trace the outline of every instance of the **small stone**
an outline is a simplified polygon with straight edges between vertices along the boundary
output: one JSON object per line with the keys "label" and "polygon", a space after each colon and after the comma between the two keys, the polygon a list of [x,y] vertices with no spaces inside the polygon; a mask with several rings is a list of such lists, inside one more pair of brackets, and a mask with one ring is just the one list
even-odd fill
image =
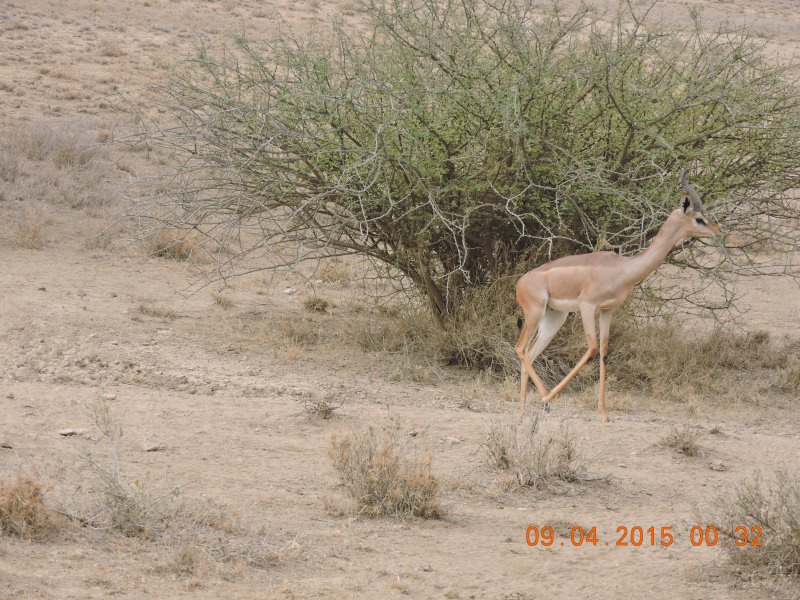
{"label": "small stone", "polygon": [[12,392],[10,392],[5,396],[9,399],[15,399],[15,394]]}
{"label": "small stone", "polygon": [[58,434],[65,437],[84,435],[89,431],[84,428],[70,428],[68,429],[59,430]]}
{"label": "small stone", "polygon": [[111,393],[107,393],[102,395],[102,399],[108,401],[113,401],[117,398],[116,394]]}
{"label": "small stone", "polygon": [[716,471],[720,471],[720,472],[728,470],[728,466],[720,460],[709,462],[708,466],[710,470]]}
{"label": "small stone", "polygon": [[627,466],[625,464],[621,463],[620,462],[617,466],[620,468],[627,468]]}
{"label": "small stone", "polygon": [[36,291],[40,291],[45,292],[47,291],[46,287],[40,287],[36,289],[38,290]]}
{"label": "small stone", "polygon": [[455,437],[448,437],[444,439],[447,441],[446,442],[452,445],[458,444],[462,442],[461,438]]}
{"label": "small stone", "polygon": [[5,440],[0,440],[0,448],[5,449],[13,449],[13,447],[10,442],[9,442]]}
{"label": "small stone", "polygon": [[162,443],[154,443],[150,444],[143,445],[143,451],[148,452],[155,452],[162,451],[166,450],[166,445]]}
{"label": "small stone", "polygon": [[298,291],[294,288],[288,287],[284,290],[284,294],[288,295],[292,295],[296,293]]}

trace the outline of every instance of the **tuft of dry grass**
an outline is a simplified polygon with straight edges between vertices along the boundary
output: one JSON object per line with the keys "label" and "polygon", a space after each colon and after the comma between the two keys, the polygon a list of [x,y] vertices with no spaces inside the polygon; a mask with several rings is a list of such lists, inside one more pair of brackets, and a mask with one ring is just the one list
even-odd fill
{"label": "tuft of dry grass", "polygon": [[48,122],[44,121],[30,124],[12,131],[6,146],[14,153],[23,155],[33,161],[42,161],[49,160],[60,169],[72,167],[81,167],[86,165],[98,155],[99,147],[91,138],[85,125],[80,123],[65,124],[57,121]]}
{"label": "tuft of dry grass", "polygon": [[149,253],[154,256],[173,259],[179,261],[185,261],[191,258],[198,240],[187,237],[188,233],[172,228],[168,228],[160,231],[149,239]]}
{"label": "tuft of dry grass", "polygon": [[505,421],[493,421],[482,447],[489,467],[512,474],[518,486],[544,489],[566,484],[603,480],[606,478],[592,478],[588,476],[588,467],[589,461],[579,448],[576,437],[562,421],[556,428],[543,430],[541,412],[525,415],[523,423],[518,423],[516,419],[510,418]]}
{"label": "tuft of dry grass", "polygon": [[46,507],[41,485],[25,475],[19,475],[13,479],[0,479],[0,534],[16,536],[31,540],[44,540],[56,532],[64,521],[58,517],[56,512]]}
{"label": "tuft of dry grass", "polygon": [[214,305],[227,310],[233,307],[234,303],[229,297],[225,295],[220,293],[212,292],[212,297]]}
{"label": "tuft of dry grass", "polygon": [[402,434],[398,422],[391,419],[381,427],[371,426],[364,430],[350,433],[340,437],[334,436],[329,453],[341,483],[352,503],[351,512],[369,517],[388,516],[417,516],[425,518],[440,518],[443,513],[439,498],[439,482],[432,472],[430,454],[421,451]]}
{"label": "tuft of dry grass", "polygon": [[22,165],[18,155],[8,150],[0,149],[0,181],[4,181],[12,184],[23,172]]}
{"label": "tuft of dry grass", "polygon": [[174,310],[170,307],[162,304],[146,303],[141,303],[138,308],[139,312],[144,315],[160,318],[171,320],[175,319],[177,316]]}
{"label": "tuft of dry grass", "polygon": [[686,456],[692,457],[697,456],[702,454],[702,449],[697,443],[701,433],[698,429],[692,427],[687,424],[682,427],[673,426],[667,435],[662,438],[659,443],[660,446],[671,449]]}
{"label": "tuft of dry grass", "polygon": [[348,269],[341,259],[332,259],[322,264],[319,270],[319,276],[322,281],[328,284],[337,284],[341,286],[345,286],[351,282],[351,277]]}
{"label": "tuft of dry grass", "polygon": [[11,227],[8,237],[10,243],[14,248],[35,249],[39,249],[43,248],[47,240],[47,229],[52,222],[47,212],[40,208],[28,207],[23,214]]}
{"label": "tuft of dry grass", "polygon": [[331,306],[330,302],[326,298],[319,296],[315,295],[308,298],[304,301],[304,305],[305,309],[311,312],[326,312]]}
{"label": "tuft of dry grass", "polygon": [[[741,575],[747,578],[772,575],[800,577],[800,475],[777,469],[770,484],[766,484],[758,471],[743,481],[731,491],[716,499],[713,516],[706,521],[718,528],[722,546],[731,562],[736,565]],[[759,531],[763,532],[756,541],[762,546],[754,546],[753,542]]]}

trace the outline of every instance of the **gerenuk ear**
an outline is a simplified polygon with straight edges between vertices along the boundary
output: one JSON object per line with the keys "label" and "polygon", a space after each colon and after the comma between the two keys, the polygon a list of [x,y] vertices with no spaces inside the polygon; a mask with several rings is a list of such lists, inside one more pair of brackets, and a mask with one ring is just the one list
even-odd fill
{"label": "gerenuk ear", "polygon": [[684,199],[682,206],[684,214],[685,213],[686,213],[691,204],[691,202],[688,196],[687,195]]}

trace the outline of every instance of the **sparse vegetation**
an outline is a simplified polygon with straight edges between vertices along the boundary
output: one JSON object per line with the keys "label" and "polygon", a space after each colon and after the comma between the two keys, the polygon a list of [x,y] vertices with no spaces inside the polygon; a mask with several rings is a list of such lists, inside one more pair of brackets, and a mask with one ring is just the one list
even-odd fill
{"label": "sparse vegetation", "polygon": [[[716,500],[715,514],[707,521],[718,528],[722,545],[728,557],[745,578],[772,575],[800,576],[800,478],[797,474],[783,470],[774,471],[770,483],[765,482],[760,474],[756,473],[743,481],[731,491]],[[762,546],[751,545],[759,531],[763,532],[756,541]],[[741,543],[744,538],[747,542]]]}
{"label": "sparse vegetation", "polygon": [[19,475],[12,479],[0,478],[0,535],[11,535],[31,540],[41,541],[51,536],[63,526],[63,521],[57,513],[45,505],[44,498],[41,485],[26,475]]}
{"label": "sparse vegetation", "polygon": [[315,295],[308,298],[304,301],[304,306],[306,310],[313,312],[326,312],[331,305],[329,301],[323,297]]}
{"label": "sparse vegetation", "polygon": [[173,309],[167,305],[151,303],[141,303],[138,308],[138,312],[144,315],[159,318],[171,320],[176,318],[178,316]]}
{"label": "sparse vegetation", "polygon": [[323,392],[304,397],[302,401],[305,411],[309,416],[326,420],[331,419],[334,415],[335,411],[342,407],[344,403],[338,395],[332,392]]}
{"label": "sparse vegetation", "polygon": [[47,240],[47,230],[52,220],[44,209],[40,208],[28,207],[17,221],[10,225],[9,240],[13,247],[38,250],[43,248]]}
{"label": "sparse vegetation", "polygon": [[233,307],[233,302],[230,297],[225,295],[221,293],[212,292],[212,297],[214,305],[227,310]]}
{"label": "sparse vegetation", "polygon": [[151,255],[164,258],[170,258],[179,261],[185,261],[191,259],[197,243],[196,240],[188,237],[187,233],[174,228],[166,228],[151,236],[149,242]]}
{"label": "sparse vegetation", "polygon": [[493,468],[512,474],[516,483],[521,487],[545,488],[591,480],[599,480],[604,478],[590,478],[588,474],[588,460],[578,446],[575,436],[563,422],[554,428],[542,430],[542,419],[540,413],[528,413],[521,424],[512,418],[493,422],[483,444],[483,448],[488,464]]}
{"label": "sparse vegetation", "polygon": [[702,454],[702,449],[698,444],[698,440],[701,434],[699,430],[687,424],[682,427],[673,426],[667,435],[662,438],[659,443],[663,447],[671,449],[680,454],[690,457],[694,457]]}
{"label": "sparse vegetation", "polygon": [[342,485],[352,503],[351,510],[354,514],[372,517],[385,516],[416,516],[426,518],[438,518],[443,514],[439,498],[439,484],[431,469],[431,456],[413,444],[404,436],[398,422],[391,420],[379,427],[374,426],[339,437],[334,436],[329,453]]}

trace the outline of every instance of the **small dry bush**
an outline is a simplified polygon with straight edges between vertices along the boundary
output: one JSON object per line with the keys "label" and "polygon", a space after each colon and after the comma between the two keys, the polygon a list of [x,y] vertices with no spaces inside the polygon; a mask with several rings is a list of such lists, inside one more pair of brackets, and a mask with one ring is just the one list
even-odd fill
{"label": "small dry bush", "polygon": [[431,457],[413,444],[401,432],[397,421],[391,420],[380,427],[373,426],[339,437],[334,436],[329,453],[344,490],[352,503],[350,512],[370,517],[411,515],[426,518],[439,518],[443,514],[439,498],[439,483],[431,470]]}
{"label": "small dry bush", "polygon": [[197,244],[197,240],[192,238],[187,238],[188,233],[172,228],[168,228],[160,231],[149,238],[149,253],[154,256],[173,259],[179,261],[185,261],[191,258]]}
{"label": "small dry bush", "polygon": [[302,401],[305,412],[311,417],[320,418],[324,420],[328,420],[332,418],[337,410],[343,406],[343,401],[338,395],[332,392],[326,392],[304,397]]}
{"label": "small dry bush", "polygon": [[8,150],[0,149],[0,181],[12,183],[21,175],[23,171],[21,162],[18,155]]}
{"label": "small dry bush", "polygon": [[673,426],[668,434],[660,440],[659,445],[673,450],[678,453],[691,457],[697,456],[702,454],[702,449],[698,444],[698,440],[701,434],[700,431],[687,424],[682,427]]}
{"label": "small dry bush", "polygon": [[233,301],[229,297],[225,295],[220,293],[216,293],[212,292],[212,297],[214,305],[222,308],[227,310],[233,307]]}
{"label": "small dry bush", "polygon": [[513,416],[504,421],[493,421],[483,445],[485,456],[490,467],[513,474],[516,483],[520,486],[541,489],[582,482],[604,480],[605,478],[593,478],[588,475],[589,460],[579,448],[576,438],[565,423],[561,422],[557,427],[544,429],[541,413],[526,414],[521,424]]}
{"label": "small dry bush", "polygon": [[351,280],[350,272],[344,263],[339,259],[331,259],[320,266],[319,277],[324,283],[331,284],[337,284],[341,286],[347,285]]}
{"label": "small dry bush", "polygon": [[[749,578],[770,575],[785,575],[800,578],[800,475],[782,470],[776,470],[772,483],[766,484],[758,472],[740,483],[735,489],[716,499],[715,514],[707,521],[718,528],[722,545],[732,563],[738,567],[740,574]],[[758,533],[754,528],[759,528],[764,532],[758,540],[763,546],[754,546],[750,544]],[[741,546],[735,542],[743,539],[743,530],[736,531],[736,527],[745,527],[748,543]]]}
{"label": "small dry bush", "polygon": [[50,536],[58,530],[62,523],[56,512],[45,506],[41,485],[25,475],[19,475],[13,479],[0,479],[0,535],[11,535],[33,540],[43,540]]}
{"label": "small dry bush", "polygon": [[306,310],[313,312],[326,312],[331,305],[329,301],[323,297],[315,295],[308,298],[304,301],[304,306]]}
{"label": "small dry bush", "polygon": [[142,314],[154,317],[171,320],[176,318],[176,312],[170,307],[162,304],[146,303],[139,304],[138,311]]}
{"label": "small dry bush", "polygon": [[102,463],[87,450],[84,455],[84,464],[90,479],[80,488],[100,491],[83,503],[83,508],[69,507],[64,511],[81,523],[91,527],[149,541],[155,541],[177,548],[172,569],[178,573],[197,575],[204,565],[224,564],[263,567],[275,561],[278,555],[264,534],[244,527],[235,513],[225,506],[206,499],[198,502],[186,502],[180,488],[168,485],[166,481],[159,487],[151,485],[149,478],[130,480],[122,473],[120,446],[123,430],[111,411],[109,403],[103,398],[86,407],[98,433],[91,441],[108,446],[105,453],[110,455],[109,464]]}
{"label": "small dry bush", "polygon": [[10,226],[9,237],[9,241],[12,247],[28,249],[39,249],[43,248],[47,240],[47,229],[52,222],[47,212],[40,208],[28,207],[25,211],[23,215]]}
{"label": "small dry bush", "polygon": [[71,123],[67,124],[56,121],[33,123],[12,131],[8,142],[10,150],[26,156],[30,161],[42,161],[49,160],[59,168],[78,167],[84,166],[97,156],[100,148],[91,138],[87,127],[81,123]]}

